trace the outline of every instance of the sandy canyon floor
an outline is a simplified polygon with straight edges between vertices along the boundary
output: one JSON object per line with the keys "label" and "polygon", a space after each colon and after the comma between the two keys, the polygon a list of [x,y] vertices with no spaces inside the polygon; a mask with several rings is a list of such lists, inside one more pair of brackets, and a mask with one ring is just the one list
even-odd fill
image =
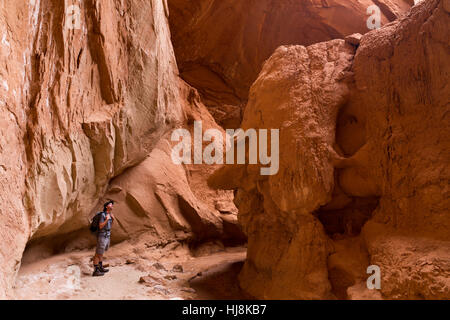
{"label": "sandy canyon floor", "polygon": [[145,243],[137,245],[130,242],[125,242],[114,246],[106,253],[104,263],[109,266],[110,271],[101,277],[92,277],[92,256],[94,250],[89,250],[60,254],[44,259],[22,265],[17,278],[14,289],[14,299],[44,299],[86,300],[104,299],[111,300],[182,299],[243,299],[252,298],[245,295],[238,286],[237,276],[246,258],[246,247],[224,247],[219,243],[207,243],[193,250],[185,244],[173,242],[163,247],[146,247]]}

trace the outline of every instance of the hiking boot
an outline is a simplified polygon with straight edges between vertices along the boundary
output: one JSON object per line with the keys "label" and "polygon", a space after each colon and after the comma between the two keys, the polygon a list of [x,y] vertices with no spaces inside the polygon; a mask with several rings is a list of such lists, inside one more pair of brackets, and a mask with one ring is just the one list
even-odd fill
{"label": "hiking boot", "polygon": [[104,274],[105,273],[101,271],[100,268],[96,267],[98,268],[95,268],[95,269],[92,276],[94,277],[97,276],[103,276]]}
{"label": "hiking boot", "polygon": [[103,267],[102,263],[100,261],[99,266],[99,270],[104,273],[110,272],[109,271],[109,269]]}

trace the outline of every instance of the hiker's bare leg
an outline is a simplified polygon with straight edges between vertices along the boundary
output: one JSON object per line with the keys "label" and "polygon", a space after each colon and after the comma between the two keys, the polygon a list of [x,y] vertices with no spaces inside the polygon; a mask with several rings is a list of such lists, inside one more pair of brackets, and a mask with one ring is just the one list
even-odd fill
{"label": "hiker's bare leg", "polygon": [[103,255],[98,254],[96,253],[93,260],[94,265],[98,265],[101,260],[102,262]]}

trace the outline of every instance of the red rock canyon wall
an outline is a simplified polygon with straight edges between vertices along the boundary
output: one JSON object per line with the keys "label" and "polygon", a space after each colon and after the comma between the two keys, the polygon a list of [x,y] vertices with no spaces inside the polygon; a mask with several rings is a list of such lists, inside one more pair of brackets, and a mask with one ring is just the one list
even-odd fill
{"label": "red rock canyon wall", "polygon": [[[449,55],[450,10],[446,1],[430,0],[419,4],[401,19],[364,35],[358,48],[339,39],[308,46],[280,46],[264,64],[261,72],[251,88],[242,124],[242,128],[280,128],[280,170],[276,176],[261,176],[257,165],[224,166],[209,179],[212,186],[238,190],[235,200],[239,210],[239,220],[249,238],[247,260],[239,278],[242,287],[256,297],[273,299],[360,298],[450,298],[449,213],[449,142],[448,138],[450,93],[448,81],[450,72]],[[377,264],[381,270],[381,296],[366,289],[366,267]],[[225,177],[238,176],[233,182]]]}

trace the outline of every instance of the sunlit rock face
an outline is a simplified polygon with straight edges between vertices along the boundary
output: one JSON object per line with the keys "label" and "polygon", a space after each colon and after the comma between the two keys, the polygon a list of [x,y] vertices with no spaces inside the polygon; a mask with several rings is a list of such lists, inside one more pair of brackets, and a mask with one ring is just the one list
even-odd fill
{"label": "sunlit rock face", "polygon": [[173,54],[166,14],[161,1],[134,1],[127,3],[120,1],[87,1],[80,3],[80,29],[73,29],[67,26],[68,15],[63,1],[3,1],[0,7],[2,43],[0,50],[0,73],[2,78],[1,127],[2,151],[0,155],[3,181],[0,192],[2,202],[1,233],[3,241],[0,265],[7,276],[2,278],[2,289],[6,287],[18,266],[26,242],[30,239],[61,233],[67,233],[86,225],[88,217],[105,191],[109,180],[143,159],[168,125],[183,120],[180,106],[176,62]]}
{"label": "sunlit rock face", "polygon": [[[209,179],[210,186],[237,189],[235,201],[239,210],[239,219],[249,239],[247,261],[240,275],[240,285],[253,295],[261,298],[316,299],[334,297],[355,299],[362,298],[446,298],[450,297],[448,277],[450,271],[449,242],[448,140],[449,62],[449,14],[444,1],[435,0],[418,4],[404,17],[388,26],[364,35],[358,43],[336,40],[308,46],[280,46],[264,64],[261,72],[251,88],[242,124],[243,128],[280,128],[280,169],[277,175],[263,177],[254,165],[224,166]],[[370,293],[366,288],[366,268],[370,265],[379,266],[381,271],[381,290]]]}
{"label": "sunlit rock face", "polygon": [[[85,248],[92,240],[87,231],[88,219],[100,208],[105,197],[113,198],[118,189],[111,190],[109,182],[134,166],[140,165],[134,171],[151,175],[159,165],[157,161],[167,161],[167,146],[172,128],[184,125],[189,114],[197,112],[212,120],[195,91],[180,79],[170,37],[167,3],[161,0],[103,1],[8,1],[0,3],[0,169],[2,180],[0,187],[1,212],[0,217],[0,267],[2,274],[0,281],[0,297],[5,297],[17,272],[25,246],[45,248],[37,255],[41,258],[58,250]],[[222,222],[212,204],[207,206],[193,195],[184,168],[173,171],[171,179],[142,183],[129,182],[133,187],[127,188],[127,183],[120,179],[124,197],[118,208],[123,207],[122,217],[118,211],[117,241],[147,230],[155,230],[155,221],[140,221],[156,212],[176,211],[173,215],[189,215],[191,220],[180,226],[157,220],[166,228],[160,228],[156,234],[165,239],[178,236],[173,233],[180,228],[188,234],[203,234],[202,221],[208,221],[209,235],[222,233]],[[159,190],[163,202],[171,202],[171,208],[147,201],[155,193],[153,188],[158,183],[164,186],[178,184],[177,189]],[[164,157],[149,165],[143,160],[154,155],[163,152]],[[233,193],[215,193],[219,200],[231,202]],[[141,186],[140,194],[136,194],[135,186]],[[130,179],[136,178],[130,173]]]}
{"label": "sunlit rock face", "polygon": [[412,0],[282,0],[262,0],[258,1],[246,0],[202,0],[196,1],[168,0],[170,11],[169,18],[175,52],[181,75],[188,83],[197,88],[209,109],[219,124],[227,128],[237,128],[241,122],[250,87],[258,76],[264,63],[280,45],[308,45],[333,39],[342,39],[346,36],[357,32],[363,34],[370,31],[367,21],[372,11],[367,11],[370,6],[378,5],[381,25],[394,20],[411,8]]}
{"label": "sunlit rock face", "polygon": [[271,176],[261,176],[253,164],[243,167],[225,166],[211,178],[211,184],[220,184],[227,176],[238,175],[240,170],[244,170],[244,178],[237,181],[238,192],[235,200],[239,209],[239,218],[249,238],[247,261],[240,276],[241,285],[253,295],[270,299],[311,299],[330,298],[331,292],[327,269],[327,258],[330,249],[324,228],[313,212],[330,201],[334,185],[334,167],[332,161],[338,111],[347,100],[349,92],[345,78],[350,69],[355,49],[343,40],[332,40],[307,47],[299,46],[281,46],[266,62],[258,78],[250,90],[249,101],[244,114],[243,128],[280,128],[279,172]]}
{"label": "sunlit rock face", "polygon": [[[219,239],[225,243],[243,243],[248,236],[248,257],[239,277],[241,287],[254,297],[275,299],[450,298],[449,215],[449,117],[449,27],[450,7],[448,0],[424,0],[413,7],[413,0],[323,0],[319,1],[237,0],[153,0],[19,1],[7,0],[0,2],[0,241],[0,298],[8,298],[21,262],[35,261],[59,253],[91,248],[96,239],[87,230],[89,220],[107,198],[116,200],[116,220],[112,244],[145,236],[145,246],[180,241],[190,244]],[[203,122],[203,129],[242,128],[280,129],[280,161],[277,175],[260,176],[261,165],[218,166],[214,165],[175,165],[171,158],[171,134],[176,127],[192,131],[194,120]],[[366,289],[367,265],[379,265],[381,272],[381,290],[370,291]],[[375,4],[380,10],[381,29],[368,31],[368,8]]]}

